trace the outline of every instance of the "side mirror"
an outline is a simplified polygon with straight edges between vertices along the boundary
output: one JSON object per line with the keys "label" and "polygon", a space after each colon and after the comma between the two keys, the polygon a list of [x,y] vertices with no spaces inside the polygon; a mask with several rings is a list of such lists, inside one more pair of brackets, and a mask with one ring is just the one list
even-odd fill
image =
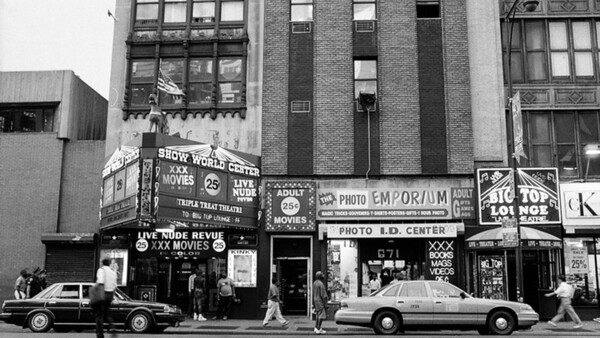
{"label": "side mirror", "polygon": [[460,297],[463,299],[467,298],[467,295],[464,291],[460,293]]}

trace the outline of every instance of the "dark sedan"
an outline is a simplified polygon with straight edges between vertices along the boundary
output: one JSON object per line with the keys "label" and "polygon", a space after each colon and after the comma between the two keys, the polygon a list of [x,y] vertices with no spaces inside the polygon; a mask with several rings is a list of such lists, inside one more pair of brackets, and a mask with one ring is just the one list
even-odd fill
{"label": "dark sedan", "polygon": [[[10,300],[4,301],[0,315],[0,320],[13,324],[28,327],[35,332],[45,332],[52,328],[58,332],[67,332],[73,329],[79,331],[85,328],[94,327],[95,323],[93,312],[89,304],[89,290],[93,283],[55,283],[29,300]],[[137,333],[152,332],[156,333],[164,331],[168,326],[175,326],[185,319],[181,309],[177,306],[160,303],[134,300],[119,290],[116,290],[112,304],[111,312],[116,326]]]}

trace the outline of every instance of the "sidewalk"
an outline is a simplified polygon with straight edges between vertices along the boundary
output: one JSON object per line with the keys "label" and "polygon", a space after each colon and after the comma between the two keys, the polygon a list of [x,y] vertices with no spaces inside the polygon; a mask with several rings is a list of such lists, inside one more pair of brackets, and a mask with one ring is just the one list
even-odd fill
{"label": "sidewalk", "polygon": [[[250,334],[273,335],[279,336],[284,335],[311,334],[313,330],[314,322],[308,318],[296,316],[285,316],[290,323],[287,327],[282,327],[278,321],[272,320],[267,327],[262,327],[262,320],[245,320],[239,319],[195,321],[188,317],[178,328],[168,328],[164,333],[191,333],[220,335],[225,334]],[[573,329],[573,322],[560,322],[556,328],[544,322],[537,323],[531,330],[514,332],[516,335],[539,336],[560,336],[567,335],[590,336],[600,336],[600,323],[589,321],[584,322],[584,326],[579,329]],[[328,320],[323,323],[322,327],[328,334],[349,335],[357,335],[374,334],[372,329],[354,326],[338,325],[332,320]],[[461,331],[442,331],[451,334],[460,334]],[[422,333],[427,331],[406,331],[409,332]]]}

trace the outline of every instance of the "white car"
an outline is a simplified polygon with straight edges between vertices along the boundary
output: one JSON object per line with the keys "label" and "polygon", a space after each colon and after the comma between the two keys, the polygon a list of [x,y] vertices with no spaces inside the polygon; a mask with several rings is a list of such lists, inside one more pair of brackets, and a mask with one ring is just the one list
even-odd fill
{"label": "white car", "polygon": [[539,321],[539,315],[528,304],[516,302],[475,298],[453,285],[445,282],[420,280],[416,281],[405,281],[386,286],[366,297],[358,297],[342,300],[340,308],[335,315],[336,324],[363,326],[373,328],[377,334],[395,334],[400,331],[409,330],[421,330],[452,329],[461,330],[476,329],[481,334],[510,335],[515,329],[529,329]]}

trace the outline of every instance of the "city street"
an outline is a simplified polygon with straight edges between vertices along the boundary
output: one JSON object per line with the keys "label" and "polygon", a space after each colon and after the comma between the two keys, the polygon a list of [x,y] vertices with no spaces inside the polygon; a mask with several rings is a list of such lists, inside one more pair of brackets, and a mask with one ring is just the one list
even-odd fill
{"label": "city street", "polygon": [[[172,336],[183,337],[211,336],[228,337],[259,337],[270,336],[277,337],[281,336],[294,337],[316,336],[313,332],[313,322],[303,317],[289,317],[290,324],[289,328],[282,328],[276,321],[272,321],[268,327],[262,327],[260,320],[238,320],[197,322],[189,319],[176,328],[168,328],[163,334],[135,334],[119,331],[117,336],[130,338],[137,337],[168,337]],[[544,322],[535,325],[531,330],[514,332],[511,336],[526,337],[534,336],[538,337],[547,336],[560,337],[591,336],[600,337],[600,323],[586,321],[582,329],[572,329],[572,323],[560,322],[556,328]],[[81,333],[74,332],[66,333],[57,333],[52,330],[46,333],[35,333],[17,326],[0,323],[0,338],[17,337],[25,338],[58,337],[96,337],[93,330],[85,330]],[[374,332],[367,328],[337,325],[331,321],[326,321],[322,328],[328,332],[323,337],[338,336],[375,336]],[[480,336],[476,331],[448,331],[407,331],[401,336],[410,337],[443,337]]]}

